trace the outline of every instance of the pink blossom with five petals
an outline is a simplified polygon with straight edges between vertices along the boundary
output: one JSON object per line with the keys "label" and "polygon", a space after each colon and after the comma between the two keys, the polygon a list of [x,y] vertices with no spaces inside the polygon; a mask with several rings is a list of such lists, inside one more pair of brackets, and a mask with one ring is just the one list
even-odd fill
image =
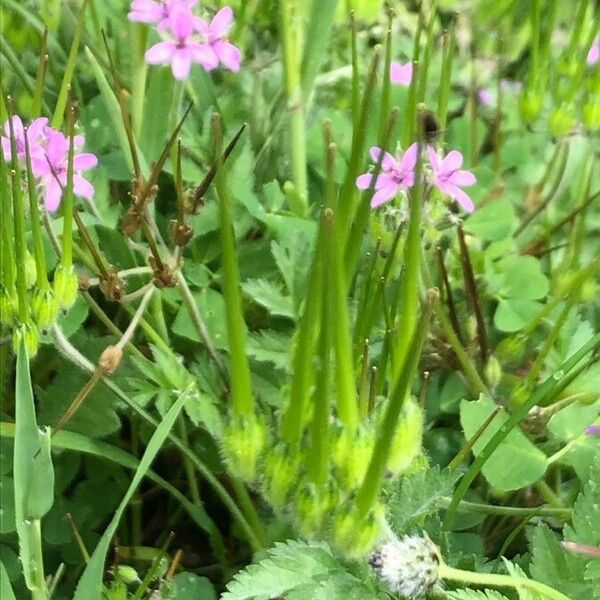
{"label": "pink blossom with five petals", "polygon": [[432,170],[433,180],[434,185],[443,193],[451,197],[466,211],[470,213],[475,210],[474,204],[470,197],[460,187],[473,185],[476,181],[475,176],[469,171],[461,169],[463,161],[463,156],[459,151],[455,150],[450,151],[446,157],[440,158],[436,151],[432,146],[428,146],[427,151]]}
{"label": "pink blossom with five petals", "polygon": [[[44,156],[32,158],[32,167],[34,175],[39,178],[44,190],[44,205],[49,212],[55,212],[59,207],[64,188],[67,184],[67,169],[68,163],[69,141],[61,132],[49,129],[47,133],[47,141]],[[73,188],[74,194],[90,201],[94,194],[94,186],[82,176],[81,172],[94,168],[98,162],[96,156],[90,153],[81,153],[77,150],[84,144],[84,137],[79,135],[74,137],[73,180]]]}
{"label": "pink blossom with five petals", "polygon": [[194,33],[194,18],[190,10],[179,9],[171,13],[169,17],[169,28],[175,39],[167,40],[157,43],[147,50],[145,57],[148,64],[170,64],[173,75],[177,80],[187,80],[193,62],[201,64],[205,69],[209,70],[216,67],[218,63],[209,45],[197,43],[191,37]]}
{"label": "pink blossom with five petals", "polygon": [[233,11],[230,7],[226,6],[217,11],[210,24],[199,18],[197,28],[211,50],[217,63],[221,63],[227,68],[235,72],[240,70],[241,54],[239,49],[228,41],[226,35],[233,21]]}
{"label": "pink blossom with five petals", "polygon": [[[393,198],[400,192],[413,186],[415,181],[414,168],[417,160],[418,144],[414,142],[398,160],[389,153],[374,145],[370,150],[371,158],[377,165],[383,152],[381,172],[377,177],[374,186],[376,191],[371,200],[371,207],[375,208],[387,202]],[[364,173],[357,178],[356,184],[359,189],[369,189],[373,184],[373,173]]]}
{"label": "pink blossom with five petals", "polygon": [[[48,119],[43,116],[32,121],[27,130],[27,139],[29,146],[31,157],[43,156],[44,151],[43,147],[45,143]],[[12,117],[12,126],[14,134],[18,160],[24,163],[26,157],[25,146],[25,129],[22,120],[17,114]],[[5,135],[1,137],[2,150],[5,161],[10,161],[12,156],[9,121],[4,124],[4,131]]]}

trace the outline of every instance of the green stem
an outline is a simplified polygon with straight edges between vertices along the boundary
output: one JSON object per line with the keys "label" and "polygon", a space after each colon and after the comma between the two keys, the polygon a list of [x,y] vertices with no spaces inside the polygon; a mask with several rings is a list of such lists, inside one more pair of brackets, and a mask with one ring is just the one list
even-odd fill
{"label": "green stem", "polygon": [[48,600],[47,588],[44,573],[44,569],[42,545],[41,523],[41,519],[33,519],[30,524],[30,541],[31,563],[37,565],[34,572],[35,582],[35,586],[31,591],[32,600]]}
{"label": "green stem", "polygon": [[69,107],[68,133],[69,137],[69,143],[66,186],[63,193],[63,223],[62,246],[62,263],[66,272],[69,272],[72,265],[73,249],[73,213],[74,207],[73,184],[74,134],[74,111],[73,107]]}
{"label": "green stem", "polygon": [[505,575],[489,573],[478,573],[456,569],[442,563],[439,568],[439,575],[441,579],[445,579],[484,586],[501,587],[510,587],[518,590],[523,589],[531,590],[539,593],[552,600],[570,600],[567,596],[544,584],[527,578],[510,575]]}
{"label": "green stem", "polygon": [[302,16],[298,0],[280,0],[281,35],[287,106],[289,114],[289,148],[293,183],[299,201],[291,207],[298,216],[305,216],[307,209],[306,141],[304,109],[301,76],[302,30]]}
{"label": "green stem", "polygon": [[[418,318],[421,262],[421,242],[420,237],[421,233],[423,190],[422,184],[418,184],[410,191],[410,215],[407,235],[405,243],[403,264],[404,268],[404,274],[401,291],[399,310],[400,319],[396,336],[391,375],[392,386],[394,385],[404,367],[413,338]],[[422,160],[419,156],[415,177],[417,181],[420,175]]]}
{"label": "green stem", "polygon": [[[572,514],[571,509],[562,507],[549,507],[545,506],[535,507],[519,507],[492,505],[461,500],[459,507],[459,512],[473,512],[490,515],[497,515],[515,518],[524,517],[535,517],[535,516],[560,519],[564,521],[570,521]],[[439,502],[440,507],[447,507],[451,502],[451,498],[442,498]]]}
{"label": "green stem", "polygon": [[135,140],[139,140],[144,111],[146,79],[147,77],[147,63],[144,58],[147,42],[149,29],[147,25],[139,24],[132,24],[134,31],[133,41],[134,47],[134,56],[133,61],[131,111],[133,133]]}
{"label": "green stem", "polygon": [[455,21],[453,21],[450,30],[444,35],[444,51],[439,92],[437,114],[440,125],[440,144],[442,144],[447,120],[448,106],[452,76],[452,66],[455,50],[455,40],[454,29]]}
{"label": "green stem", "polygon": [[217,162],[216,187],[217,191],[220,221],[220,235],[222,251],[222,272],[231,365],[231,394],[234,413],[238,416],[250,415],[254,409],[254,398],[251,385],[250,371],[246,349],[246,339],[247,333],[243,309],[239,278],[235,237],[231,212],[231,203],[228,191],[224,165],[222,161],[222,134],[221,123],[218,115],[213,115],[212,122],[213,133],[215,140],[215,153],[214,157]]}
{"label": "green stem", "polygon": [[535,483],[534,486],[540,495],[546,502],[552,506],[557,509],[565,509],[564,505],[556,493],[552,489],[545,481],[542,480]]}
{"label": "green stem", "polygon": [[410,390],[410,386],[419,361],[423,345],[429,329],[429,324],[433,306],[436,301],[437,292],[429,290],[419,324],[414,333],[408,357],[396,382],[392,393],[388,401],[384,416],[377,433],[375,445],[366,474],[356,498],[356,504],[359,518],[364,518],[378,498],[382,483],[386,465],[395,435],[398,421],[403,405]]}

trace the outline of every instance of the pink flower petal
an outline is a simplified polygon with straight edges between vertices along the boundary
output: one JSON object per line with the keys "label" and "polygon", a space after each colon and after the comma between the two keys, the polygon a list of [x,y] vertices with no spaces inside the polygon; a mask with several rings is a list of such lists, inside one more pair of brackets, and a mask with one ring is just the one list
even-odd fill
{"label": "pink flower petal", "polygon": [[81,176],[82,175],[75,174],[73,178],[73,188],[74,194],[85,199],[90,200],[94,197],[94,188],[92,184]]}
{"label": "pink flower petal", "polygon": [[190,72],[192,61],[192,51],[186,47],[182,48],[177,48],[172,57],[171,65],[173,76],[178,80],[184,80],[188,78]]}
{"label": "pink flower petal", "polygon": [[221,63],[227,68],[234,72],[240,71],[241,53],[239,49],[231,43],[224,41],[219,41],[213,44],[213,48]]}
{"label": "pink flower petal", "polygon": [[373,173],[366,173],[357,177],[356,181],[356,185],[358,189],[364,190],[369,188],[372,184],[373,180]]}
{"label": "pink flower petal", "polygon": [[444,174],[449,174],[457,170],[462,166],[463,160],[463,156],[460,152],[456,150],[451,150],[447,155],[442,162],[441,169]]}
{"label": "pink flower petal", "polygon": [[435,173],[439,172],[441,168],[441,162],[439,156],[436,151],[435,148],[430,145],[427,148],[428,157],[432,168]]}
{"label": "pink flower petal", "polygon": [[150,64],[166,64],[170,63],[177,47],[175,42],[171,41],[165,41],[163,42],[159,42],[148,49],[145,54],[145,60]]}
{"label": "pink flower petal", "polygon": [[55,177],[51,176],[44,179],[45,187],[44,204],[47,211],[50,212],[55,212],[59,207],[62,195],[62,189]]}
{"label": "pink flower petal", "polygon": [[51,175],[50,167],[46,158],[45,154],[41,156],[32,157],[31,161],[33,174],[37,177],[41,177]]}
{"label": "pink flower petal", "polygon": [[385,170],[390,170],[398,165],[393,156],[389,153],[376,146],[370,147],[370,154],[373,161],[376,165],[379,162],[381,154],[383,151],[382,168]]}
{"label": "pink flower petal", "polygon": [[453,173],[450,177],[450,183],[459,186],[468,186],[472,185],[476,183],[476,179],[473,173],[469,171],[465,170],[458,170]]}
{"label": "pink flower petal", "polygon": [[390,183],[383,187],[376,192],[373,196],[370,204],[371,208],[376,208],[389,201],[395,197],[401,187],[394,183]]}
{"label": "pink flower petal", "polygon": [[48,123],[48,119],[45,117],[41,117],[32,121],[32,122],[28,128],[28,139],[31,144],[35,144],[39,143],[44,136],[44,130]]}
{"label": "pink flower petal", "polygon": [[82,153],[75,156],[73,160],[73,166],[75,171],[83,171],[91,169],[97,166],[98,162],[97,158],[94,154],[88,153]]}
{"label": "pink flower petal", "polygon": [[404,65],[396,61],[392,61],[390,68],[390,79],[393,84],[408,86],[410,85],[412,79],[413,67],[412,62],[409,62]]}
{"label": "pink flower petal", "polygon": [[586,62],[588,66],[592,66],[600,61],[600,40],[596,40],[591,46],[586,58]]}
{"label": "pink flower petal", "polygon": [[210,34],[215,37],[223,37],[227,32],[233,21],[233,11],[231,7],[225,6],[216,13],[210,24]]}
{"label": "pink flower petal", "polygon": [[4,160],[8,163],[11,159],[12,154],[11,151],[11,146],[10,139],[7,137],[2,136],[1,138],[1,142]]}
{"label": "pink flower petal", "polygon": [[48,136],[46,152],[46,156],[51,165],[55,168],[65,162],[67,158],[69,149],[69,140],[60,132],[53,130],[49,132]]}
{"label": "pink flower petal", "polygon": [[188,45],[193,60],[201,65],[205,70],[209,71],[217,67],[219,63],[219,59],[211,46],[207,44],[197,44],[196,43]]}
{"label": "pink flower petal", "polygon": [[174,36],[180,40],[184,40],[192,34],[194,29],[194,19],[191,10],[182,5],[177,5],[177,9],[175,9],[169,14],[170,28]]}
{"label": "pink flower petal", "polygon": [[448,191],[448,195],[450,195],[465,211],[470,213],[474,212],[475,208],[474,204],[472,200],[463,190],[456,186],[452,184],[447,184],[446,188]]}
{"label": "pink flower petal", "polygon": [[196,30],[203,36],[208,40],[210,32],[210,27],[208,23],[204,20],[200,18],[195,18],[194,23]]}
{"label": "pink flower petal", "polygon": [[[17,115],[13,115],[12,120],[12,127],[15,139],[16,140],[23,139],[24,135],[24,129],[23,124],[21,118]],[[5,135],[10,138],[10,125],[7,120],[4,127]]]}
{"label": "pink flower petal", "polygon": [[412,171],[416,164],[418,157],[418,143],[415,142],[406,150],[402,157],[400,164],[400,168],[402,172]]}

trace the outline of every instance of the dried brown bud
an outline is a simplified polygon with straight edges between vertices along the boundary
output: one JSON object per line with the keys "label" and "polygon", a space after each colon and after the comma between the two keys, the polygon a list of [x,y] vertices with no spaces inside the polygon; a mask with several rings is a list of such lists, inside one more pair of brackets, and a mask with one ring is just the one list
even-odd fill
{"label": "dried brown bud", "polygon": [[98,361],[98,364],[104,373],[109,375],[115,372],[122,360],[123,352],[121,348],[117,346],[109,345],[102,353]]}
{"label": "dried brown bud", "polygon": [[177,283],[177,277],[175,272],[172,267],[165,263],[159,265],[152,255],[148,258],[154,274],[153,281],[154,285],[158,288],[169,287],[174,287]]}
{"label": "dried brown bud", "polygon": [[178,246],[182,247],[186,245],[189,241],[193,235],[193,231],[192,227],[175,219],[170,221],[169,232],[170,238],[173,243]]}
{"label": "dried brown bud", "polygon": [[78,279],[78,288],[80,292],[84,292],[88,290],[90,287],[90,281],[88,276],[83,274],[79,274]]}
{"label": "dried brown bud", "polygon": [[100,278],[99,287],[107,299],[114,301],[120,300],[125,290],[127,283],[119,276],[118,271],[115,266],[111,265],[108,269],[106,275],[101,275]]}
{"label": "dried brown bud", "polygon": [[128,237],[132,237],[140,228],[142,223],[142,218],[140,213],[132,206],[122,220],[121,229],[124,234]]}

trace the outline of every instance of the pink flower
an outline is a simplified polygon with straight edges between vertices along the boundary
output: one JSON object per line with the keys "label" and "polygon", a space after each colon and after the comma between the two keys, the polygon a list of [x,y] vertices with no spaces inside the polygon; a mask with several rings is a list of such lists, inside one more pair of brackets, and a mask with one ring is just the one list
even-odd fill
{"label": "pink flower", "polygon": [[495,99],[493,94],[490,90],[484,89],[478,90],[477,97],[481,104],[487,106],[493,106],[495,103]]}
{"label": "pink flower", "polygon": [[597,39],[592,45],[587,55],[586,61],[587,65],[592,66],[599,62],[600,58],[600,39]]}
{"label": "pink flower", "polygon": [[[370,149],[371,158],[374,162],[378,163],[382,153],[381,172],[377,177],[374,186],[376,191],[371,200],[371,207],[375,208],[389,201],[401,191],[413,187],[415,180],[414,168],[417,160],[418,147],[417,143],[413,143],[406,151],[398,161],[392,155],[378,147],[374,146]],[[373,184],[373,173],[366,173],[359,176],[356,181],[356,186],[363,190],[370,188]]]}
{"label": "pink flower", "polygon": [[600,435],[600,425],[591,425],[587,427],[585,431],[586,435],[590,436],[593,435]]}
{"label": "pink flower", "polygon": [[227,41],[226,34],[233,21],[233,12],[230,7],[226,6],[217,12],[209,24],[200,18],[197,28],[214,54],[214,60],[221,63],[227,68],[235,72],[239,71],[240,67],[241,55],[240,50],[235,46]]}
{"label": "pink flower", "polygon": [[145,55],[146,61],[150,64],[170,64],[173,75],[177,80],[187,80],[193,62],[199,63],[207,70],[214,68],[219,64],[214,53],[208,45],[195,42],[191,38],[194,32],[195,18],[189,9],[179,9],[173,11],[169,17],[169,28],[175,39],[159,42],[148,49]]}
{"label": "pink flower", "polygon": [[157,30],[162,31],[168,28],[170,15],[173,11],[181,8],[186,9],[190,9],[197,4],[198,0],[166,0],[162,1],[150,0],[133,0],[128,15],[130,21],[157,25]]}
{"label": "pink flower", "polygon": [[476,177],[469,171],[465,170],[459,170],[463,162],[463,156],[459,151],[453,150],[443,159],[440,158],[435,150],[432,146],[428,146],[427,150],[432,170],[433,180],[434,185],[442,192],[450,196],[462,206],[462,208],[468,212],[472,212],[476,209],[471,199],[460,187],[467,186],[473,185],[476,181]]}
{"label": "pink flower", "polygon": [[[43,146],[45,141],[48,118],[41,117],[34,120],[27,129],[27,138],[32,159],[37,156],[43,156]],[[25,131],[22,120],[17,114],[12,117],[12,125],[15,138],[17,153],[17,158],[24,163],[26,157],[25,148]],[[12,157],[9,122],[4,123],[4,130],[5,136],[1,137],[2,148],[5,161],[10,161]]]}
{"label": "pink flower", "polygon": [[[64,188],[67,183],[67,172],[69,145],[69,140],[60,132],[48,128],[47,135],[47,143],[43,157],[32,158],[32,168],[35,176],[39,178],[44,190],[44,202],[46,209],[50,212],[55,212],[59,207]],[[95,167],[98,161],[95,155],[90,153],[80,153],[76,150],[84,144],[84,137],[79,135],[74,137],[73,180],[73,190],[76,195],[89,200],[93,199],[94,189],[91,183],[82,177],[80,173]]]}
{"label": "pink flower", "polygon": [[392,61],[390,67],[390,79],[393,84],[405,86],[409,86],[411,82],[412,78],[413,70],[413,65],[411,61],[405,64],[402,64],[396,61]]}

